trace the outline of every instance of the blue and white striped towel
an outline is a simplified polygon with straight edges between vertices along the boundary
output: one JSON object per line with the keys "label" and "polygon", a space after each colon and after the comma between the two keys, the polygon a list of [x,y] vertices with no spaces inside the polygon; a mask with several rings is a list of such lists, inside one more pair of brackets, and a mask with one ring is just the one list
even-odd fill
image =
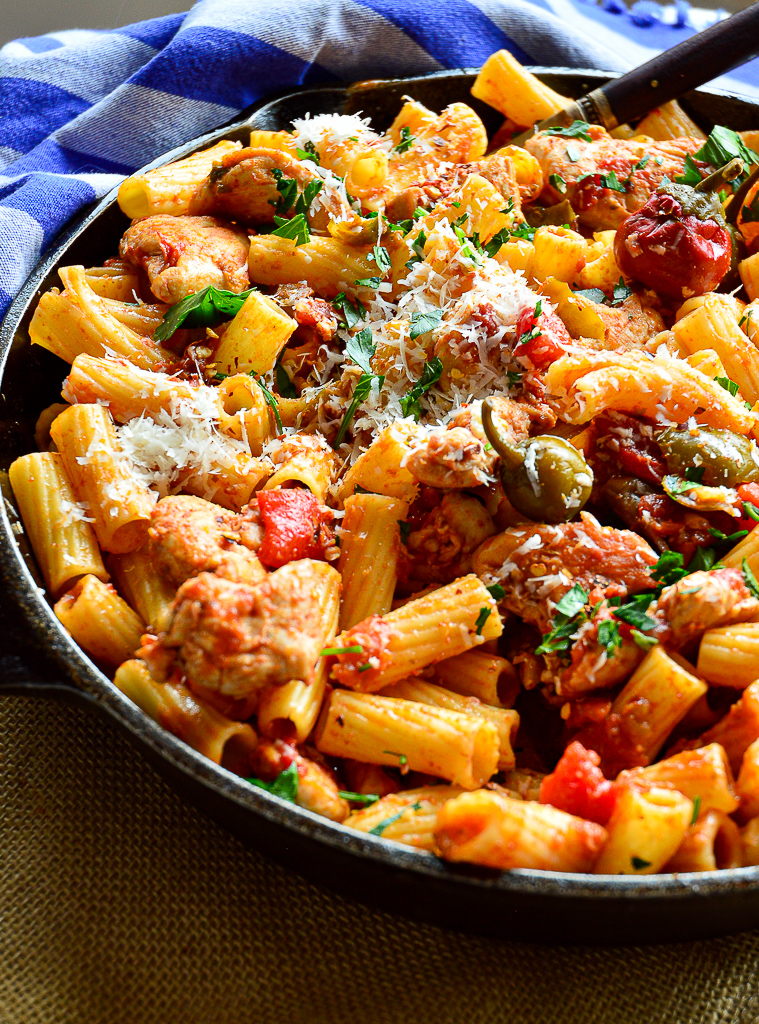
{"label": "blue and white striped towel", "polygon": [[[479,66],[495,49],[508,48],[524,63],[625,70],[725,16],[724,12],[692,9],[682,0],[665,8],[649,0],[638,0],[631,10],[617,0],[469,0],[200,0],[187,14],[159,18],[111,31],[68,31],[11,42],[0,50],[0,318],[41,254],[70,219],[117,184],[121,177],[184,141],[232,118],[238,111],[269,92],[300,84],[418,74],[441,69]],[[759,96],[759,60],[722,82],[745,94]]]}

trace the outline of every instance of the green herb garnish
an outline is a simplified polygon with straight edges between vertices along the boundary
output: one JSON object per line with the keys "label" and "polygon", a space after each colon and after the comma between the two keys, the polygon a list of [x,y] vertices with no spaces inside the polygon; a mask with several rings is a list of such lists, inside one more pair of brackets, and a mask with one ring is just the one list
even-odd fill
{"label": "green herb garnish", "polygon": [[299,776],[296,762],[292,761],[288,767],[284,770],[272,781],[268,782],[255,778],[247,778],[246,781],[250,784],[280,798],[294,803],[298,792]]}
{"label": "green herb garnish", "polygon": [[215,326],[225,320],[232,318],[238,313],[248,296],[258,289],[252,288],[239,293],[208,286],[200,291],[187,296],[167,311],[153,336],[157,342],[166,342],[180,328],[202,328]]}
{"label": "green herb garnish", "polygon": [[412,415],[417,423],[422,412],[419,400],[439,379],[442,373],[443,365],[439,357],[436,356],[426,362],[420,378],[400,400],[400,404],[404,417]]}
{"label": "green herb garnish", "polygon": [[417,802],[412,805],[405,807],[397,813],[385,819],[369,830],[369,834],[380,836],[390,825],[396,822],[408,811],[415,811],[421,808],[421,803]]}

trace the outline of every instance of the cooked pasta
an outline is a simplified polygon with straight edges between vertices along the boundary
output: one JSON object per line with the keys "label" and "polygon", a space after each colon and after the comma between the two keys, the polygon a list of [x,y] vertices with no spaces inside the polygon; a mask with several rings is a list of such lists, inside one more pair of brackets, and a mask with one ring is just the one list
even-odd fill
{"label": "cooked pasta", "polygon": [[[29,326],[30,339],[70,363],[59,402],[39,411],[33,451],[9,469],[20,520],[61,623],[128,699],[201,755],[283,799],[380,840],[491,869],[640,874],[718,870],[759,861],[759,365],[753,319],[759,287],[758,255],[744,255],[731,278],[725,196],[747,167],[697,195],[690,185],[750,143],[724,127],[711,139],[673,102],[612,133],[583,122],[536,133],[520,148],[512,134],[563,107],[564,100],[502,50],[487,60],[471,91],[508,120],[490,141],[475,108],[461,101],[436,112],[408,96],[384,132],[359,115],[325,114],[294,120],[290,131],[254,130],[247,146],[230,141],[123,181],[118,202],[132,223],[104,267],[61,267],[61,286],[42,294]],[[710,239],[712,259],[675,260],[671,224]]]}

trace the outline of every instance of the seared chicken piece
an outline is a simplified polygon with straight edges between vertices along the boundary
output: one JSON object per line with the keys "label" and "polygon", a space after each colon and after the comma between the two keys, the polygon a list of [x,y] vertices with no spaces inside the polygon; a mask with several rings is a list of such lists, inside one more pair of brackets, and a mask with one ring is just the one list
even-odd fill
{"label": "seared chicken piece", "polygon": [[664,590],[656,605],[654,617],[662,625],[654,632],[668,648],[682,649],[708,629],[742,622],[759,621],[759,601],[748,588],[741,569],[725,568],[710,572],[698,571],[690,574]]}
{"label": "seared chicken piece", "polygon": [[299,193],[309,182],[318,178],[309,161],[303,162],[283,151],[263,148],[247,148],[228,153],[211,172],[191,207],[192,214],[215,214],[252,224],[272,223],[281,194],[277,188],[277,176],[273,172],[278,171],[283,179],[296,180]]}
{"label": "seared chicken piece", "polygon": [[153,293],[162,301],[174,305],[188,295],[210,286],[240,292],[249,286],[247,259],[249,246],[246,233],[214,217],[174,216],[161,214],[135,221],[122,238],[119,251],[121,255],[147,272]]}
{"label": "seared chicken piece", "polygon": [[473,571],[488,583],[499,582],[505,589],[504,606],[525,620],[535,625],[544,633],[550,630],[555,605],[574,585],[579,584],[597,601],[605,597],[622,596],[642,590],[651,585],[649,569],[657,562],[657,555],[641,537],[629,531],[601,526],[591,514],[582,511],[580,520],[562,524],[514,527],[486,541],[474,554]]}
{"label": "seared chicken piece", "polygon": [[212,573],[204,572],[183,584],[177,592],[170,626],[160,641],[165,649],[176,648],[178,665],[191,683],[233,698],[249,697],[267,685],[280,685],[293,679],[309,679],[323,643],[323,613],[313,598],[315,577],[321,582],[328,574],[337,577],[336,570],[322,562],[303,559],[286,564],[255,585],[232,582]]}
{"label": "seared chicken piece", "polygon": [[256,776],[266,781],[273,780],[294,762],[297,766],[298,786],[295,801],[297,805],[335,821],[343,821],[350,812],[349,804],[341,798],[333,775],[318,762],[305,756],[290,744],[280,739],[272,740],[262,737],[253,754],[253,771]]}
{"label": "seared chicken piece", "polygon": [[389,200],[385,212],[390,220],[397,221],[411,218],[416,208],[427,208],[458,189],[469,175],[477,174],[489,181],[504,198],[504,206],[511,198],[514,210],[520,211],[520,194],[513,161],[508,155],[495,154],[484,160],[454,165],[444,163],[440,172],[435,177],[409,185]]}
{"label": "seared chicken piece", "polygon": [[420,527],[409,532],[406,544],[411,561],[409,577],[418,581],[448,583],[471,572],[472,553],[486,539],[497,532],[491,517],[478,499],[465,493],[451,492],[444,495],[440,504],[429,512]]}
{"label": "seared chicken piece", "polygon": [[301,328],[306,328],[314,331],[317,338],[323,342],[331,341],[340,325],[334,308],[329,302],[314,295],[313,290],[304,282],[294,284],[281,284],[272,297],[284,309],[293,317]]}
{"label": "seared chicken piece", "polygon": [[[545,184],[540,199],[549,205],[568,199],[583,225],[594,230],[617,228],[629,214],[640,209],[666,176],[671,180],[683,173],[685,157],[701,147],[702,140],[686,138],[664,141],[614,140],[601,126],[589,125],[588,130],[592,142],[538,132],[525,142],[525,148],[540,162]],[[623,192],[604,187],[600,177],[614,172]],[[560,193],[549,183],[551,175],[557,175],[566,183],[566,193]]]}
{"label": "seared chicken piece", "polygon": [[176,586],[203,572],[215,572],[229,581],[253,583],[265,577],[265,572],[255,553],[263,538],[263,530],[259,522],[257,509],[253,508],[241,514],[234,513],[204,499],[188,495],[163,497],[152,510],[149,538],[156,567],[163,576]]}

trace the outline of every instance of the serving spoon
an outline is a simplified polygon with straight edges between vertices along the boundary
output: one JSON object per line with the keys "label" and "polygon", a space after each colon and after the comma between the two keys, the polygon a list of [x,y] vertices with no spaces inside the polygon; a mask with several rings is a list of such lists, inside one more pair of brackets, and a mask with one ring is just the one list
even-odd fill
{"label": "serving spoon", "polygon": [[640,66],[575,100],[569,101],[566,107],[513,139],[512,143],[520,146],[537,131],[553,127],[566,127],[576,120],[599,125],[610,131],[619,125],[639,119],[651,110],[704,84],[759,55],[759,1],[747,8],[672,47]]}

